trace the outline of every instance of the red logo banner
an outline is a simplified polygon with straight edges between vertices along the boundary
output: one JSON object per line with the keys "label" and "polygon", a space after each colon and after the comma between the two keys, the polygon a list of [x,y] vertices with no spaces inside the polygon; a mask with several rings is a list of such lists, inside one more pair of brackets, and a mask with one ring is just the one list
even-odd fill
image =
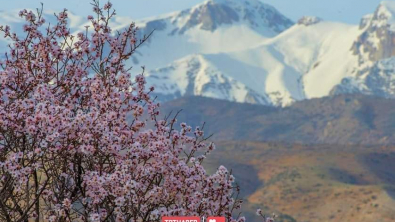
{"label": "red logo banner", "polygon": [[208,217],[206,222],[225,222],[226,221],[225,217]]}

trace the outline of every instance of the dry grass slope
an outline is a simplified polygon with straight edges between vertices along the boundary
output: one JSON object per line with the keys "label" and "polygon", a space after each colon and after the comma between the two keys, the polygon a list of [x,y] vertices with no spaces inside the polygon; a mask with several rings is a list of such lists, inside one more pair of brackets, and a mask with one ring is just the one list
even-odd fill
{"label": "dry grass slope", "polygon": [[212,169],[222,164],[232,168],[241,186],[245,190],[243,194],[247,202],[244,209],[250,221],[259,221],[259,217],[253,216],[256,208],[263,207],[266,212],[276,212],[280,216],[280,221],[307,221],[311,222],[332,221],[384,222],[395,221],[395,159],[395,147],[373,147],[351,146],[317,145],[312,146],[294,145],[287,145],[272,143],[244,142],[218,142],[219,147],[213,154],[208,163]]}

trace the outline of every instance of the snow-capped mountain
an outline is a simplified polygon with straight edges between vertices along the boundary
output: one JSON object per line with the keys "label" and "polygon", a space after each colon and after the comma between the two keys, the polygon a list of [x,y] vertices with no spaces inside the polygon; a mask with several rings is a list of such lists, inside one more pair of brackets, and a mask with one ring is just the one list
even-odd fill
{"label": "snow-capped mountain", "polygon": [[[140,37],[148,34],[155,30],[149,41],[142,46],[129,63],[135,67],[146,66],[148,84],[155,86],[159,100],[165,101],[188,95],[204,96],[233,101],[281,106],[286,106],[296,101],[345,93],[362,93],[395,98],[395,11],[395,1],[383,1],[373,13],[362,18],[359,26],[325,21],[315,16],[305,16],[294,23],[271,6],[263,3],[259,0],[207,0],[201,4],[185,10],[142,20],[135,22],[140,29]],[[22,29],[23,20],[17,16],[18,12],[0,12],[0,25],[7,24],[18,31]],[[90,23],[85,18],[69,13],[71,31],[76,32],[82,30]],[[128,17],[116,17],[112,22],[113,29],[123,29],[134,20]],[[44,12],[46,20],[54,19],[53,12]],[[0,47],[4,48],[7,43],[0,38]],[[137,67],[134,72],[139,73]]]}
{"label": "snow-capped mountain", "polygon": [[265,4],[258,0],[208,0],[201,4],[189,9],[154,18],[145,19],[136,23],[141,29],[141,35],[146,35],[155,30],[148,43],[141,48],[141,53],[134,58],[134,64],[145,65],[148,69],[152,69],[166,66],[172,62],[188,55],[200,53],[223,53],[247,49],[261,44],[262,40],[274,37],[281,32],[292,26],[293,22],[284,16],[271,6]]}
{"label": "snow-capped mountain", "polygon": [[[324,21],[318,17],[310,16],[303,17],[294,25],[270,38],[262,34],[259,44],[240,39],[239,43],[244,42],[244,48],[234,48],[230,50],[194,50],[193,55],[188,55],[160,68],[154,69],[148,74],[148,81],[158,87],[158,92],[164,100],[172,99],[185,95],[198,95],[224,99],[239,102],[259,103],[285,106],[299,100],[314,98],[343,93],[360,93],[371,94],[388,97],[395,97],[393,83],[394,75],[393,64],[395,60],[389,58],[395,54],[395,42],[393,17],[395,13],[395,2],[382,2],[374,14],[364,17],[359,26]],[[233,1],[210,1],[194,9],[198,9],[211,4],[220,4]],[[211,38],[207,38],[204,44],[211,45]],[[230,40],[224,36],[222,44]],[[208,30],[199,30],[200,34]]]}
{"label": "snow-capped mountain", "polygon": [[[194,83],[188,84],[201,87],[205,85],[210,85],[210,89],[223,84],[219,81],[214,81],[214,76],[219,75],[231,78],[235,82],[244,86],[248,93],[241,93],[241,95],[257,94],[263,99],[251,100],[250,96],[232,96],[237,92],[222,92],[213,97],[240,102],[252,102],[279,105],[287,105],[297,100],[328,95],[331,89],[347,75],[343,70],[350,70],[357,60],[350,60],[353,56],[350,49],[359,28],[341,24],[326,22],[320,22],[315,24],[297,24],[275,37],[263,41],[259,46],[243,50],[224,53],[200,54],[193,57],[205,58],[200,62],[202,66],[195,66],[181,65],[180,63],[190,63],[191,57],[184,58],[163,69],[157,69],[152,72],[153,78],[157,78],[152,83],[160,87],[161,93],[166,94],[167,83],[163,81],[159,84],[159,77],[163,79],[173,79],[181,73],[194,73],[193,76],[206,76],[205,79],[213,79],[213,81],[200,81],[196,78]],[[173,90],[170,94],[177,95],[184,95],[186,85],[180,85],[178,81],[170,81],[174,83]],[[205,91],[195,89],[193,94],[207,96]]]}

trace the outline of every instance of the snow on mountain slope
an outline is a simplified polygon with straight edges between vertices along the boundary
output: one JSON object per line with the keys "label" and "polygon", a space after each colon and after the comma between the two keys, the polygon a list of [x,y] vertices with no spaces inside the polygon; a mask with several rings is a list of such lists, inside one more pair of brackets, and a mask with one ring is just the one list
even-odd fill
{"label": "snow on mountain slope", "polygon": [[334,85],[339,84],[344,77],[352,75],[355,70],[355,66],[357,62],[357,58],[351,53],[350,48],[355,38],[359,33],[359,30],[354,26],[332,23],[331,24],[323,23],[321,25],[317,25],[317,32],[321,34],[321,38],[319,42],[320,46],[319,50],[314,50],[315,57],[313,58],[314,64],[310,63],[303,77],[304,90],[307,98],[313,98],[327,96]]}
{"label": "snow on mountain slope", "polygon": [[[328,22],[320,22],[313,24],[298,24],[285,31],[274,38],[265,40],[262,44],[257,47],[244,50],[225,53],[208,54],[200,55],[206,59],[209,66],[214,68],[220,73],[246,86],[249,91],[266,98],[263,102],[275,105],[288,105],[295,101],[310,98],[320,97],[328,95],[334,86],[340,83],[344,77],[350,76],[357,59],[350,50],[352,44],[359,32],[358,27]],[[172,70],[161,74],[167,77],[185,72],[189,72],[210,74],[207,68],[192,69],[184,70],[180,68],[185,66],[172,64]],[[223,96],[220,98],[242,102],[249,102],[240,98]],[[206,95],[201,91],[194,91],[195,95]],[[190,60],[186,59],[176,62],[178,64]],[[180,95],[184,95],[183,90],[179,89]],[[230,95],[235,92],[228,92],[224,94]],[[216,84],[214,81],[209,84]]]}
{"label": "snow on mountain slope", "polygon": [[[350,51],[350,47],[353,41],[358,34],[358,28],[351,26],[337,23],[325,22],[320,22],[313,25],[296,25],[255,49],[244,52],[238,57],[242,59],[247,54],[245,62],[254,61],[249,58],[254,56],[264,55],[268,52],[270,53],[269,57],[263,56],[258,60],[255,60],[259,66],[266,70],[270,77],[266,83],[270,91],[266,93],[276,93],[281,95],[285,100],[283,105],[289,104],[293,100],[299,100],[309,98],[321,97],[327,95],[334,85],[340,82],[344,76],[350,75],[352,67],[355,63],[355,58]],[[273,63],[273,58],[277,63]]]}
{"label": "snow on mountain slope", "polygon": [[273,37],[293,25],[293,22],[281,14],[273,7],[265,4],[258,0],[209,0],[190,9],[155,18],[151,18],[137,22],[142,31],[141,34],[147,34],[156,29],[149,42],[140,49],[140,54],[135,57],[134,64],[144,64],[148,69],[152,69],[165,66],[173,61],[191,54],[202,53],[221,53],[242,50],[257,46],[265,39]]}
{"label": "snow on mountain slope", "polygon": [[[220,55],[191,55],[177,61],[166,67],[149,72],[147,79],[149,83],[155,86],[155,93],[160,96],[160,100],[169,100],[190,95],[197,95],[239,102],[245,102],[263,104],[271,104],[266,97],[250,88],[239,78],[241,73],[246,73],[250,68],[251,74],[262,71],[253,67],[247,67],[243,64],[229,63],[231,61],[226,61],[226,56]],[[251,76],[250,80],[254,80],[254,76]],[[223,61],[216,61],[216,59]]]}
{"label": "snow on mountain slope", "polygon": [[[244,85],[248,91],[265,98],[264,102],[275,105],[286,106],[297,100],[309,99],[342,93],[362,93],[395,98],[395,89],[394,85],[395,73],[395,60],[391,57],[395,56],[395,2],[385,1],[380,4],[374,14],[365,16],[361,21],[359,27],[351,25],[323,21],[316,17],[304,17],[295,25],[271,38],[262,38],[261,44],[254,47],[249,47],[245,49],[225,51],[220,53],[212,52],[207,53],[203,52],[201,56],[208,60],[207,64],[222,75]],[[232,95],[231,88],[227,88],[227,92],[218,97],[240,102],[252,102],[239,97],[225,96]],[[188,72],[201,73],[210,76],[207,68],[202,69],[188,69]],[[205,91],[197,90],[194,95],[205,95]],[[162,74],[168,77],[174,75],[169,71]],[[177,66],[172,65],[173,69],[177,70]],[[210,82],[211,87],[217,82]],[[179,90],[181,96],[184,90]],[[187,61],[187,59],[176,62]],[[252,100],[256,102],[260,100]]]}
{"label": "snow on mountain slope", "polygon": [[392,58],[384,59],[374,63],[371,68],[363,70],[359,72],[358,76],[348,77],[343,79],[341,83],[334,87],[330,94],[335,95],[349,93],[361,93],[370,95],[374,95],[387,98],[395,98],[395,59],[393,56]]}

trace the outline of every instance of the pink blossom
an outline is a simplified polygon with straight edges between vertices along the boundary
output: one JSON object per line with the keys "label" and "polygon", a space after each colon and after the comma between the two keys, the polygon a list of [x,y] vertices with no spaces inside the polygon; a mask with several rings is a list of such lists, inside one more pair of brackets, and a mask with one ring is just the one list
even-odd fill
{"label": "pink blossom", "polygon": [[113,3],[109,2],[105,4],[103,8],[105,10],[111,9],[112,5],[112,4]]}
{"label": "pink blossom", "polygon": [[71,200],[67,198],[63,200],[63,205],[66,209],[70,209],[71,205]]}

